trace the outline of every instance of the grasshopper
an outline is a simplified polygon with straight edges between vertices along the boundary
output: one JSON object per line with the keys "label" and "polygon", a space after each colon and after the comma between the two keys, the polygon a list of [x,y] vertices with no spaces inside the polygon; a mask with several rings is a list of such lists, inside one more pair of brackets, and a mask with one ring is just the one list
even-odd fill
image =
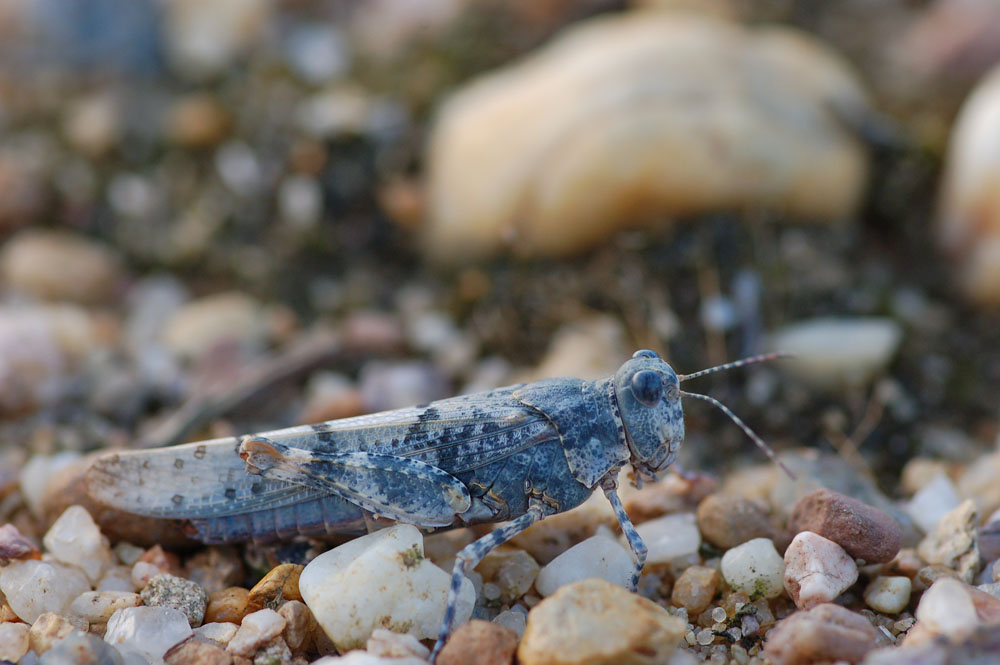
{"label": "grasshopper", "polygon": [[87,475],[88,489],[96,500],[135,514],[185,520],[191,535],[206,543],[277,540],[297,535],[367,532],[383,518],[434,530],[496,522],[506,523],[462,549],[456,557],[442,629],[433,653],[435,657],[452,630],[461,582],[489,552],[547,516],[579,506],[599,487],[609,500],[635,560],[629,586],[635,591],[647,552],[617,493],[619,470],[630,463],[636,484],[654,480],[674,462],[685,433],[681,397],[704,400],[720,408],[774,460],[774,453],[744,422],[713,397],[681,390],[680,383],[715,372],[774,359],[781,354],[756,356],[680,376],[652,350],[639,350],[612,377],[592,382],[573,378],[556,378],[446,399],[419,406],[245,436],[219,439],[154,450],[110,454],[98,460]]}

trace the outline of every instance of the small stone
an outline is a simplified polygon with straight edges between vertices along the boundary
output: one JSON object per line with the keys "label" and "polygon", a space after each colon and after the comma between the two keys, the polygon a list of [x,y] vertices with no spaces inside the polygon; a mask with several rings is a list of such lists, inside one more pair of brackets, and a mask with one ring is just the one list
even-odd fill
{"label": "small stone", "polygon": [[312,665],[427,665],[427,661],[413,658],[387,658],[378,656],[359,650],[353,650],[342,656],[327,656],[313,662]]}
{"label": "small stone", "polygon": [[937,635],[942,635],[955,640],[959,640],[971,634],[980,622],[974,601],[969,592],[969,587],[955,578],[943,578],[936,581],[921,597],[915,613],[919,626]]}
{"label": "small stone", "polygon": [[634,569],[634,564],[631,554],[615,540],[603,535],[595,535],[563,552],[539,571],[535,586],[539,593],[544,597],[550,596],[562,586],[588,578],[600,578],[623,587],[627,585]]}
{"label": "small stone", "polygon": [[903,611],[909,603],[912,587],[911,579],[903,576],[878,576],[868,585],[864,593],[864,599],[867,605],[877,612],[888,614],[897,614]]}
{"label": "small stone", "polygon": [[162,330],[162,343],[181,359],[194,360],[201,357],[209,351],[224,344],[233,344],[247,353],[254,353],[263,347],[267,336],[267,323],[264,308],[250,296],[237,292],[231,292],[208,296],[184,305],[173,314]]}
{"label": "small stone", "polygon": [[241,656],[250,657],[264,644],[279,636],[286,626],[285,619],[272,609],[263,609],[245,616],[237,633],[228,644],[227,649],[229,653]]}
{"label": "small stone", "polygon": [[719,586],[720,576],[717,570],[703,566],[697,565],[686,568],[675,583],[671,595],[671,602],[676,606],[685,608],[690,616],[699,614],[708,608],[714,598]]}
{"label": "small stone", "polygon": [[511,665],[518,642],[518,636],[513,630],[491,623],[479,620],[472,620],[458,628],[443,647],[436,660],[437,665]]}
{"label": "small stone", "polygon": [[921,558],[930,564],[940,564],[956,570],[965,582],[971,584],[981,565],[979,552],[976,546],[976,528],[979,521],[975,501],[968,499],[944,516],[930,533],[919,543],[917,551]]}
{"label": "small stone", "polygon": [[165,573],[162,569],[155,564],[145,561],[140,560],[135,563],[131,569],[130,578],[131,585],[135,589],[143,589],[149,582],[152,578]]}
{"label": "small stone", "polygon": [[710,495],[700,502],[696,513],[698,527],[703,538],[713,545],[724,550],[730,549],[755,538],[773,538],[776,534],[767,511],[760,503],[738,496],[717,493]]}
{"label": "small stone", "polygon": [[902,537],[900,526],[892,516],[859,500],[828,489],[820,489],[804,496],[796,503],[789,520],[789,529],[794,533],[810,531],[836,543],[851,556],[869,563],[883,563],[892,560],[900,550]]}
{"label": "small stone", "polygon": [[187,619],[183,613],[173,608],[161,607],[132,607],[118,610],[113,614],[108,622],[104,640],[123,653],[134,650],[154,663],[161,661],[166,651],[191,635],[192,631]]}
{"label": "small stone", "polygon": [[600,493],[596,492],[579,506],[571,510],[553,515],[531,526],[513,539],[512,544],[527,551],[538,563],[545,565],[573,546],[593,536],[599,527],[615,528],[618,523],[608,500]]}
{"label": "small stone", "polygon": [[639,525],[635,528],[648,547],[646,563],[651,564],[667,563],[678,560],[685,560],[697,554],[701,543],[701,536],[697,528],[695,513],[676,513],[648,521]]}
{"label": "small stone", "polygon": [[132,582],[132,567],[122,565],[120,566],[113,566],[108,569],[97,583],[95,587],[95,591],[124,591],[131,592],[135,590],[135,586]]}
{"label": "small stone", "polygon": [[950,578],[960,579],[959,574],[954,570],[946,566],[939,564],[931,564],[920,568],[914,576],[912,582],[916,591],[921,592],[925,591],[940,579],[947,577]]}
{"label": "small stone", "polygon": [[837,390],[865,386],[890,363],[902,339],[902,330],[896,322],[888,318],[868,317],[851,318],[820,318],[788,326],[775,334],[771,342],[772,346],[795,355],[797,361],[787,364],[787,369],[818,389]]}
{"label": "small stone", "polygon": [[282,634],[286,643],[294,654],[307,649],[312,646],[312,637],[318,626],[314,616],[303,602],[296,600],[290,600],[282,605],[277,612],[286,622],[286,626]]}
{"label": "small stone", "polygon": [[939,474],[919,490],[905,506],[906,512],[924,533],[931,533],[946,514],[959,506],[961,500],[953,483],[945,474]]}
{"label": "small stone", "polygon": [[253,656],[253,661],[254,665],[290,665],[292,657],[290,650],[280,636],[272,639],[262,645]]}
{"label": "small stone", "polygon": [[389,658],[416,658],[426,660],[430,655],[430,650],[412,636],[379,628],[374,630],[371,636],[367,639],[366,648],[367,652],[377,656]]}
{"label": "small stone", "polygon": [[241,587],[230,587],[221,591],[215,592],[210,595],[204,618],[204,622],[227,622],[239,624],[247,613],[247,608],[249,596],[249,590]]}
{"label": "small stone", "polygon": [[180,610],[187,618],[192,628],[202,624],[209,598],[203,589],[195,582],[168,574],[161,574],[152,578],[140,594],[144,605],[151,606],[170,607]]}
{"label": "small stone", "polygon": [[[49,340],[54,336],[45,330],[48,317],[34,311],[27,319],[36,319],[33,325],[25,325],[24,320],[20,321],[21,330],[12,329],[4,330],[0,327],[0,343],[12,343],[23,355],[24,342],[31,339],[34,350],[22,357],[26,367],[20,368],[8,357],[8,371],[15,375],[23,376],[27,375],[34,376],[33,380],[43,384],[54,380],[62,381],[61,373],[51,373],[37,374],[37,367],[62,366],[68,360],[55,348],[54,340],[51,346],[46,342],[38,347],[38,339]],[[21,471],[20,480],[21,490],[26,504],[33,515],[42,518],[44,510],[43,502],[48,482],[61,471],[75,465],[81,457],[80,453],[73,451],[64,451],[51,456],[37,455],[30,458]],[[2,339],[8,336],[12,338],[10,342]],[[4,401],[0,399],[0,412]],[[36,369],[25,371],[29,366]],[[24,313],[18,312],[19,319]],[[84,348],[90,345],[83,343]]]}
{"label": "small stone", "polygon": [[877,634],[875,628],[862,616],[834,604],[821,604],[808,610],[797,612],[780,622],[768,633],[763,654],[775,665],[797,665],[809,663],[843,660],[856,664],[876,646]]}
{"label": "small stone", "polygon": [[207,93],[195,93],[178,98],[167,111],[165,132],[169,140],[183,147],[192,148],[213,146],[225,139],[228,132],[231,120],[228,111],[216,97]]}
{"label": "small stone", "polygon": [[[38,661],[39,665],[123,665],[126,654],[121,654],[111,645],[96,635],[80,631],[74,631],[54,644]],[[131,660],[128,665],[134,665],[137,661]]]}
{"label": "small stone", "polygon": [[31,624],[42,614],[46,612],[67,613],[73,600],[82,593],[90,590],[90,584],[83,572],[78,569],[55,562],[47,562],[32,560],[25,560],[11,563],[0,570],[0,590],[6,597],[8,603],[20,619]]}
{"label": "small stone", "polygon": [[30,628],[28,624],[15,622],[0,623],[0,661],[4,661],[17,662],[29,651],[29,632]]}
{"label": "small stone", "polygon": [[165,654],[163,659],[167,665],[231,665],[233,661],[232,656],[226,652],[224,648],[211,642],[194,639],[188,639],[169,649]]}
{"label": "small stone", "polygon": [[54,612],[47,612],[42,614],[32,623],[29,633],[29,643],[30,649],[40,656],[51,648],[55,643],[75,630],[87,631],[88,625],[81,620],[73,621]]}
{"label": "small stone", "polygon": [[492,619],[492,623],[509,629],[515,632],[519,641],[526,627],[527,611],[505,610]]}
{"label": "small stone", "polygon": [[783,559],[777,552],[772,541],[765,538],[756,538],[729,550],[723,555],[721,563],[721,573],[728,584],[735,590],[744,592],[753,597],[775,598],[783,592],[785,565]]}
{"label": "small stone", "polygon": [[83,593],[74,600],[70,607],[71,612],[91,623],[106,624],[115,611],[122,608],[139,606],[141,602],[140,595],[132,592],[114,591],[89,591]]}
{"label": "small stone", "polygon": [[5,524],[0,527],[0,565],[6,565],[10,560],[29,559],[40,559],[41,555],[36,545],[21,534],[19,530],[12,524]]}
{"label": "small stone", "polygon": [[198,584],[209,594],[239,584],[244,578],[244,568],[239,555],[233,548],[223,547],[211,547],[187,559],[184,568],[184,577]]}
{"label": "small stone", "polygon": [[568,585],[534,607],[529,614],[527,628],[518,648],[517,659],[523,665],[556,665],[586,663],[594,664],[649,665],[666,661],[687,630],[685,622],[652,602],[604,580],[590,579]]}
{"label": "small stone", "polygon": [[223,646],[228,645],[239,629],[238,625],[232,623],[216,622],[211,623],[206,623],[194,629],[194,635],[201,639],[213,641]]}
{"label": "small stone", "polygon": [[809,531],[803,531],[796,535],[787,549],[784,558],[785,566],[784,585],[796,606],[803,610],[823,603],[831,602],[858,580],[858,568],[854,561],[837,543]]}
{"label": "small stone", "polygon": [[285,563],[277,566],[267,573],[249,592],[246,611],[250,613],[266,608],[276,609],[284,600],[302,600],[299,590],[299,578],[304,567],[303,565],[289,563]]}
{"label": "small stone", "polygon": [[529,591],[535,582],[540,570],[539,564],[526,552],[514,549],[511,555],[505,557],[492,577],[499,589],[503,601],[509,603],[519,598]]}
{"label": "small stone", "polygon": [[[114,293],[122,278],[121,266],[116,255],[104,245],[66,232],[27,230],[6,242],[0,255],[0,279],[14,290],[26,293],[41,300],[56,301],[67,301],[84,304],[94,304],[108,300]],[[54,271],[51,266],[60,266]]]}
{"label": "small stone", "polygon": [[[340,651],[362,646],[375,628],[384,627],[422,639],[436,638],[443,618],[451,577],[424,557],[420,531],[411,525],[396,525],[370,534],[341,545],[317,557],[302,572],[299,582],[300,593],[326,634]],[[456,626],[467,620],[473,609],[475,594],[471,581],[465,580],[462,585],[456,616]]]}

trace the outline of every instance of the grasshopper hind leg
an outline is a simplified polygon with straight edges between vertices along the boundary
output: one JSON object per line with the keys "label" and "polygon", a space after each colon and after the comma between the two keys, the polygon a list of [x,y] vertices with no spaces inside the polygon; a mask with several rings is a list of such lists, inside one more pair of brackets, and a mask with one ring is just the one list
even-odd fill
{"label": "grasshopper hind leg", "polygon": [[525,514],[464,547],[457,555],[453,570],[446,609],[441,631],[431,654],[431,663],[435,662],[437,655],[451,634],[463,576],[472,571],[487,554],[553,512],[552,508],[539,501],[532,500]]}

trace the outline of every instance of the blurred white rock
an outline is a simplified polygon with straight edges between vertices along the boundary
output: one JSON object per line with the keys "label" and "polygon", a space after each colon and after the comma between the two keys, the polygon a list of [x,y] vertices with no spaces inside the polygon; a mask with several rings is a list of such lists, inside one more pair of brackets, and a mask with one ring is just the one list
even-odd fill
{"label": "blurred white rock", "polygon": [[818,389],[829,390],[847,389],[865,386],[877,373],[885,369],[895,354],[902,339],[902,331],[899,325],[890,319],[874,317],[852,318],[821,318],[809,320],[788,326],[772,335],[770,345],[773,349],[791,353],[795,357],[782,362],[780,366]]}
{"label": "blurred white rock", "polygon": [[1000,67],[996,67],[984,78],[964,104],[952,131],[945,169],[943,190],[939,216],[941,240],[944,249],[952,255],[960,289],[971,301],[993,305],[1000,305]]}
{"label": "blurred white rock", "polygon": [[867,158],[860,142],[845,127],[869,113],[864,91],[846,64],[815,38],[788,28],[746,29],[738,25],[683,13],[647,11],[598,18],[577,24],[537,53],[469,84],[442,106],[429,142],[429,214],[425,237],[427,253],[444,262],[471,261],[508,247],[519,255],[569,255],[598,245],[620,228],[666,217],[734,209],[768,209],[807,219],[839,219],[850,215],[857,205],[866,178]]}
{"label": "blurred white rock", "polygon": [[99,528],[87,510],[78,504],[67,508],[46,532],[43,542],[47,552],[60,562],[81,568],[92,585],[96,584],[102,577],[105,571],[112,565],[113,559],[108,541],[101,533]]}
{"label": "blurred white rock", "polygon": [[220,73],[262,39],[269,24],[273,0],[215,0],[208,2],[197,0],[170,0],[162,3],[165,11],[165,39],[168,55],[175,70],[183,76],[198,79]]}

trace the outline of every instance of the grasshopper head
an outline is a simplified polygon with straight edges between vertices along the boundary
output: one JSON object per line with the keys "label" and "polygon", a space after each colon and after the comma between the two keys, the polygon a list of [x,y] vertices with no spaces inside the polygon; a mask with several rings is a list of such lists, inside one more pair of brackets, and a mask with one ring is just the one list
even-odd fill
{"label": "grasshopper head", "polygon": [[684,438],[684,425],[678,374],[654,352],[649,350],[639,350],[618,370],[614,378],[615,391],[630,453],[630,462],[639,481],[652,481],[675,460],[679,447]]}

